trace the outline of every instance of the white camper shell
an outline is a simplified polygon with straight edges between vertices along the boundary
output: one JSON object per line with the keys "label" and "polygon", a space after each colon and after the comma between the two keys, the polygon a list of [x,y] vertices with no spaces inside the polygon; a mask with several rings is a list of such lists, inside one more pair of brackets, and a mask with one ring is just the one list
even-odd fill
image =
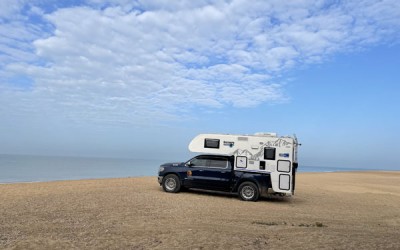
{"label": "white camper shell", "polygon": [[297,148],[298,144],[296,136],[290,137],[291,136],[278,137],[276,133],[257,133],[253,135],[209,134],[201,134],[195,137],[189,144],[189,151],[199,153],[207,153],[225,155],[232,155],[235,157],[234,166],[234,171],[240,171],[256,173],[266,173],[270,174],[272,187],[272,193],[289,194],[294,194],[295,175],[297,166]]}

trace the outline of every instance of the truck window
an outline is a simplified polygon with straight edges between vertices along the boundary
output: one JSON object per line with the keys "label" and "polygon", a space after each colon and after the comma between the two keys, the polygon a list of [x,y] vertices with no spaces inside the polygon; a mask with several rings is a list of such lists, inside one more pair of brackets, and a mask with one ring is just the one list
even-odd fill
{"label": "truck window", "polygon": [[210,159],[209,164],[210,167],[213,168],[226,168],[228,167],[228,163],[227,159]]}
{"label": "truck window", "polygon": [[207,166],[207,159],[201,158],[195,158],[190,161],[191,165],[191,166],[196,167],[197,165],[197,167],[204,166],[202,167]]}

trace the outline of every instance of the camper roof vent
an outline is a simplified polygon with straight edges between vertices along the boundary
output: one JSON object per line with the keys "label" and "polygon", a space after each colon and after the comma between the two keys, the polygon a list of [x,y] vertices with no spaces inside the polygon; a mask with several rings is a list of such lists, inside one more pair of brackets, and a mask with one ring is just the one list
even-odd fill
{"label": "camper roof vent", "polygon": [[261,136],[272,137],[276,137],[277,135],[277,133],[267,132],[259,132],[254,134],[257,136]]}

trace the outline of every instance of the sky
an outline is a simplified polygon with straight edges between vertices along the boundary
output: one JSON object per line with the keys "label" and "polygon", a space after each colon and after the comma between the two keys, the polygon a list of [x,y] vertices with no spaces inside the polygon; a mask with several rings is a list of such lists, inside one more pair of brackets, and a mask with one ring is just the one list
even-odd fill
{"label": "sky", "polygon": [[0,0],[0,154],[62,155],[137,158],[182,161],[189,157],[188,145],[191,139],[200,133],[252,134],[258,132],[275,132],[279,135],[296,135],[302,144],[299,150],[299,165],[383,169],[400,169],[400,136],[398,132],[400,121],[400,0],[373,0],[343,1],[338,0],[258,1],[233,0],[229,1],[85,0],[58,1],[52,0]]}

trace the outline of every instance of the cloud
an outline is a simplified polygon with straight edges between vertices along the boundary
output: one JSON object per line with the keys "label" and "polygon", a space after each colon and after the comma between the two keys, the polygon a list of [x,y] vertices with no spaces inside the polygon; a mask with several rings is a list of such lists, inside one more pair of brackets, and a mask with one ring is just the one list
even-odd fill
{"label": "cloud", "polygon": [[[112,1],[108,2],[92,0],[72,6],[56,6],[57,2],[45,6],[40,2],[10,1],[1,8],[0,45],[0,102],[14,112],[31,113],[39,108],[50,116],[61,116],[78,121],[145,123],[150,120],[175,119],[188,115],[198,108],[217,109],[228,107],[252,107],[265,103],[277,103],[287,101],[284,85],[277,82],[277,77],[299,65],[321,62],[333,54],[351,51],[381,43],[392,43],[398,39],[400,20],[399,1],[361,1],[351,2],[323,1],[299,1],[295,3],[278,1],[254,1],[250,4],[246,1],[176,1],[166,4],[162,1]],[[1,116],[11,113],[3,108]]]}

